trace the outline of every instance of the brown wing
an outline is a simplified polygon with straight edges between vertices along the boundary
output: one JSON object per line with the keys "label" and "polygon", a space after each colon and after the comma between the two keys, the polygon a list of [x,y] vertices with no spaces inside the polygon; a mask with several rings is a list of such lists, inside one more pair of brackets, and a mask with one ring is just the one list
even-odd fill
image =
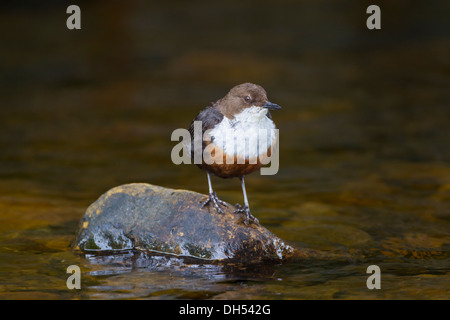
{"label": "brown wing", "polygon": [[[217,109],[213,105],[202,110],[196,117],[192,122],[188,130],[189,130],[191,137],[191,157],[193,160],[194,154],[194,121],[202,121],[202,138],[205,131],[213,128],[219,123],[223,120],[224,115]],[[206,143],[202,140],[202,151],[206,147]]]}

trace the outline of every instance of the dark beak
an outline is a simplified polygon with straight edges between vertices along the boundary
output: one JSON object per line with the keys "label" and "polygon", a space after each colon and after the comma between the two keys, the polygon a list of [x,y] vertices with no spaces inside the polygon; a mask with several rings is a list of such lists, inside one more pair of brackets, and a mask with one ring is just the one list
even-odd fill
{"label": "dark beak", "polygon": [[272,103],[268,101],[269,102],[267,102],[262,106],[265,108],[266,108],[270,110],[277,110],[281,109],[281,106],[278,105],[274,103]]}

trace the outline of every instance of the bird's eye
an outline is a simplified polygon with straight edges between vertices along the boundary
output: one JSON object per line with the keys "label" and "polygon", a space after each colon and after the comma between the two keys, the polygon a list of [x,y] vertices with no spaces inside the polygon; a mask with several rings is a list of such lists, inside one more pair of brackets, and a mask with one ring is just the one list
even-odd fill
{"label": "bird's eye", "polygon": [[251,101],[251,97],[248,95],[244,97],[245,102],[250,102]]}

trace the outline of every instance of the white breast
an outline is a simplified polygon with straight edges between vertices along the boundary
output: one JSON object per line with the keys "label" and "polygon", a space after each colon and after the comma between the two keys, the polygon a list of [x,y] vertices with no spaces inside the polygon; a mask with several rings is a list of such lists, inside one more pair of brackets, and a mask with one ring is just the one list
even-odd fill
{"label": "white breast", "polygon": [[260,107],[253,106],[244,110],[239,114],[235,115],[235,119],[230,119],[226,117],[213,129],[209,133],[212,138],[213,143],[224,150],[227,155],[235,155],[246,159],[253,158],[265,153],[270,146],[277,140],[277,131],[274,122],[266,116],[268,109]]}

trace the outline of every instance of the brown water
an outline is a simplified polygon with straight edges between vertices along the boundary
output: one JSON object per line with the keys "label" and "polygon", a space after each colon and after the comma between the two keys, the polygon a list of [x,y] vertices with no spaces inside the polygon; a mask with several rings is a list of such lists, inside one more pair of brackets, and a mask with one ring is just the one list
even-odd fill
{"label": "brown water", "polygon": [[[210,3],[206,2],[179,3],[175,6],[146,4],[142,1],[112,2],[82,2],[82,31],[70,31],[65,28],[66,7],[53,0],[25,6],[0,4],[0,299],[208,298],[263,299],[449,299],[450,280],[450,73],[449,2],[442,1],[381,3],[383,30],[369,31],[365,26],[367,5],[356,1],[312,1]],[[280,130],[280,170],[276,176],[250,175],[246,181],[253,213],[263,225],[290,243],[355,258],[326,261],[299,261],[283,265],[242,267],[203,264],[187,265],[181,261],[159,257],[150,260],[127,253],[113,257],[77,256],[69,250],[80,219],[88,205],[113,186],[133,182],[144,182],[207,193],[206,176],[194,166],[175,166],[170,159],[172,130],[187,126],[200,109],[225,94],[233,85],[249,81],[264,85],[271,100],[284,108],[272,114]],[[242,202],[238,180],[212,180],[219,197],[231,203]],[[66,288],[66,267],[79,264],[82,272],[82,289],[75,292]],[[374,264],[381,268],[381,290],[366,289],[367,267]]]}

